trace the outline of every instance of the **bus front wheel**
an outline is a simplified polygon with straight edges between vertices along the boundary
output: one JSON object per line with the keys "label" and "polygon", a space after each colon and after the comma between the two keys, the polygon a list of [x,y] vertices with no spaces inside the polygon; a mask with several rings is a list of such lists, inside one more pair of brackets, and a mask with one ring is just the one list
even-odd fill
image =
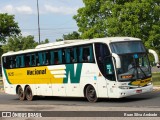
{"label": "bus front wheel", "polygon": [[88,85],[86,89],[85,94],[86,97],[89,102],[96,102],[98,100],[95,88],[91,85]]}
{"label": "bus front wheel", "polygon": [[32,101],[33,100],[33,96],[32,91],[30,87],[31,86],[27,86],[25,90],[26,99],[29,101]]}
{"label": "bus front wheel", "polygon": [[25,100],[25,94],[21,86],[19,87],[18,88],[18,92],[17,93],[20,101],[21,99],[21,101]]}

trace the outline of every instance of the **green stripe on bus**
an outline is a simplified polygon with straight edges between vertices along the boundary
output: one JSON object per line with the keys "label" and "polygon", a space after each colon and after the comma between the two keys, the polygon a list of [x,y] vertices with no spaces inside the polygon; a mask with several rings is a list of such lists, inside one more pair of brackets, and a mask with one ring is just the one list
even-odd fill
{"label": "green stripe on bus", "polygon": [[68,77],[70,77],[70,80],[71,83],[80,83],[80,80],[82,68],[82,63],[78,63],[80,64],[77,64],[77,67],[75,72],[74,73],[74,69],[75,71],[74,66],[75,68],[74,64],[67,64],[66,67],[66,79],[65,77],[63,83],[68,83],[68,79],[69,79]]}
{"label": "green stripe on bus", "polygon": [[8,78],[7,74],[6,69],[3,68],[4,72],[6,78],[8,83],[11,84],[11,83]]}

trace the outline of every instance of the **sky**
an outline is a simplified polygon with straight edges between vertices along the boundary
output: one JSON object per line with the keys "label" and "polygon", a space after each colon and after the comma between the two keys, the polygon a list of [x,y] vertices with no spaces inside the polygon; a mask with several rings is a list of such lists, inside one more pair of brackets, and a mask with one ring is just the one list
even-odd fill
{"label": "sky", "polygon": [[[38,0],[39,5],[40,25],[41,37],[41,41],[46,39],[47,38],[48,38],[50,42],[55,42],[56,39],[58,39],[62,38],[63,34],[67,34],[72,32],[74,31],[78,31],[78,28],[76,22],[73,18],[73,16],[77,14],[78,7],[79,8],[80,8],[84,6],[82,0]],[[38,24],[37,5],[37,0],[0,0],[0,13],[7,13],[13,15],[15,15],[15,21],[19,23],[18,24],[21,30],[23,36],[33,35],[36,41],[38,41]]]}

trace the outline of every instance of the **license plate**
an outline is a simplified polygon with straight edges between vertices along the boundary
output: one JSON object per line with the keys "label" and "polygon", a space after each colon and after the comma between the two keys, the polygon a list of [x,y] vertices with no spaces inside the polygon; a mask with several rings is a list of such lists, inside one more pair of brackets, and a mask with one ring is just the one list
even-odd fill
{"label": "license plate", "polygon": [[136,93],[142,93],[142,92],[141,88],[140,90],[136,90]]}

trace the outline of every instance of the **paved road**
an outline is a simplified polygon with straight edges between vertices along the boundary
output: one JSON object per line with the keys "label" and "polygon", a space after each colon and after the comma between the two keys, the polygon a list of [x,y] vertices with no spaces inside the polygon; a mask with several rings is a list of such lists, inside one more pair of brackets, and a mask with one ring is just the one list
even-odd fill
{"label": "paved road", "polygon": [[36,100],[32,101],[19,101],[17,96],[13,95],[8,95],[4,93],[0,93],[0,105],[34,105],[38,106],[43,105],[55,105],[72,106],[84,106],[101,107],[121,107],[134,107],[141,108],[145,107],[150,108],[160,108],[160,91],[154,91],[150,93],[146,93],[141,95],[131,96],[126,98],[118,99],[100,99],[100,101],[96,103],[91,103],[87,102],[87,100],[83,98],[72,98],[54,97],[38,97]]}
{"label": "paved road", "polygon": [[[26,111],[33,111],[39,112],[44,111],[61,111],[63,112],[59,113],[61,117],[55,117],[55,119],[59,119],[63,120],[67,119],[67,120],[71,119],[78,120],[82,120],[82,118],[78,117],[71,118],[69,117],[63,117],[62,113],[66,114],[62,111],[111,111],[127,111],[134,112],[132,111],[139,112],[137,111],[142,112],[160,111],[160,91],[158,90],[157,90],[150,93],[140,94],[142,95],[131,96],[126,98],[120,99],[100,99],[100,101],[96,103],[89,103],[86,99],[82,98],[72,98],[52,97],[40,97],[33,101],[19,101],[16,95],[8,95],[4,93],[0,93],[0,111],[21,111],[19,112]],[[115,120],[128,120],[128,117],[124,118],[125,117],[116,117],[114,118],[110,117],[110,119]],[[87,118],[87,120],[99,120],[98,117],[90,117],[92,118]],[[143,120],[144,118],[139,118],[135,119],[137,118],[132,118],[129,120]],[[33,119],[34,118],[26,118],[26,120],[37,120],[37,118]],[[151,120],[151,119],[150,117],[145,117],[146,120]],[[20,120],[22,119],[16,118],[12,119],[15,120]],[[152,118],[152,119],[156,120],[159,120],[159,118]],[[108,119],[104,117],[100,118],[105,120]],[[47,119],[51,120],[54,118],[48,118]],[[54,113],[50,112],[50,115]],[[160,112],[157,114],[160,115]],[[2,119],[6,120],[5,118]],[[46,120],[46,118],[43,119]]]}

